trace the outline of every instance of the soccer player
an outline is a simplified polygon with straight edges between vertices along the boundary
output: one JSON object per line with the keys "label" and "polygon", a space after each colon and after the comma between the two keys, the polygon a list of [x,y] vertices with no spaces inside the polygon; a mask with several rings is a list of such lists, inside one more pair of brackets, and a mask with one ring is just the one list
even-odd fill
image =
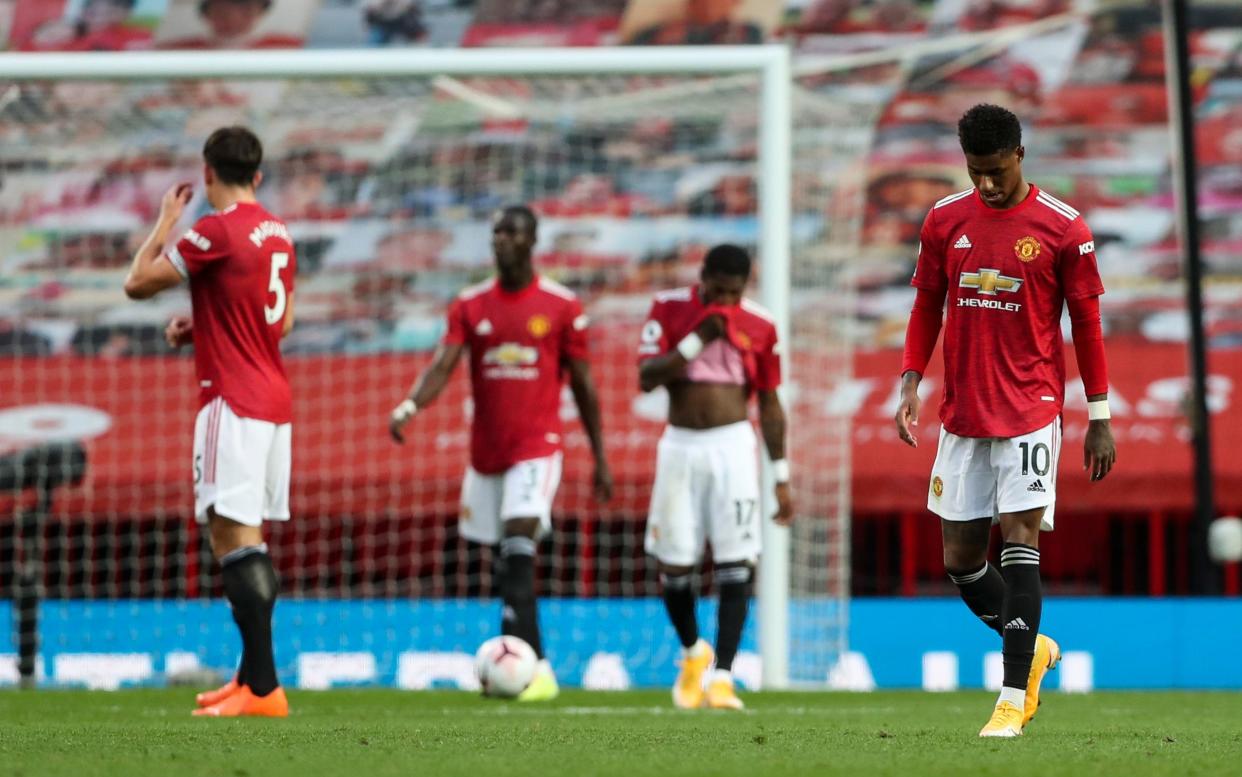
{"label": "soccer player", "polygon": [[[666,609],[683,648],[679,674],[672,691],[676,707],[744,708],[734,689],[732,670],[751,596],[754,567],[760,551],[761,521],[757,439],[748,416],[748,399],[757,394],[760,425],[775,477],[776,522],[786,526],[793,518],[789,467],[784,455],[786,420],[779,396],[780,366],[776,324],[762,307],[742,297],[752,269],[750,255],[738,246],[721,243],[707,252],[697,285],[657,294],[639,340],[639,382],[644,393],[664,385],[669,393],[668,424],[657,446],[656,470],[645,541],[645,550],[657,559]],[[719,596],[716,652],[699,636],[691,574],[702,558],[705,541],[710,541]]]}
{"label": "soccer player", "polygon": [[[1076,356],[1088,402],[1089,423],[1084,446],[1084,468],[1093,482],[1105,478],[1117,459],[1107,398],[1108,387],[1098,299],[1103,292],[1092,235],[1077,210],[1023,179],[1021,127],[1013,112],[983,103],[968,110],[959,121],[959,140],[974,187],[938,200],[925,219],[913,284],[917,290],[905,341],[899,406],[895,418],[899,439],[915,448],[920,405],[917,389],[936,343],[947,296],[944,346],[945,382],[940,417],[943,424],[928,493],[928,509],[941,518],[945,567],[968,607],[1003,639],[1003,689],[981,737],[1018,736],[1038,710],[1040,681],[1060,659],[1059,645],[1039,631],[1042,606],[1038,550],[1040,530],[1052,530],[1065,382],[1061,320],[1063,306],[1068,306]],[[1000,571],[987,562],[991,524],[998,522],[1003,542]]]}
{"label": "soccer player", "polygon": [[262,145],[257,137],[245,127],[233,126],[213,131],[203,148],[206,197],[215,212],[203,217],[173,245],[167,241],[191,196],[190,184],[177,184],[165,193],[155,227],[135,255],[124,288],[129,298],[144,299],[189,280],[193,318],[176,318],[166,328],[166,338],[173,347],[193,343],[201,404],[194,430],[195,519],[207,525],[212,551],[221,566],[225,591],[242,638],[242,656],[237,676],[217,691],[198,694],[196,716],[288,716],[288,702],[276,675],[270,623],[279,585],[261,533],[263,520],[288,521],[292,398],[278,345],[293,325],[294,247],[285,224],[258,204],[255,193],[261,179]]}
{"label": "soccer player", "polygon": [[464,351],[468,348],[474,413],[471,425],[471,453],[461,492],[460,535],[473,542],[499,546],[498,583],[503,602],[501,632],[526,640],[540,659],[534,679],[518,701],[540,701],[553,699],[560,693],[554,673],[543,651],[534,588],[534,557],[538,539],[550,529],[551,508],[562,472],[561,392],[566,374],[595,459],[593,493],[601,503],[611,498],[612,480],[604,452],[599,404],[588,361],[587,318],[574,292],[534,272],[531,255],[537,239],[537,217],[526,205],[505,207],[492,218],[492,243],[497,277],[464,290],[448,308],[448,329],[430,365],[419,376],[407,396],[390,414],[390,434],[401,444],[405,425],[440,395]]}

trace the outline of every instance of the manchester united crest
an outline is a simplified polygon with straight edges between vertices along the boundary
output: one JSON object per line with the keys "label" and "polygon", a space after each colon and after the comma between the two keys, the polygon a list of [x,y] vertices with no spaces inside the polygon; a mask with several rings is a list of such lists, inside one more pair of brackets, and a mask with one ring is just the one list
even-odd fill
{"label": "manchester united crest", "polygon": [[1040,255],[1041,247],[1039,243],[1034,237],[1027,236],[1020,239],[1015,243],[1014,250],[1018,259],[1023,262],[1031,262]]}
{"label": "manchester united crest", "polygon": [[549,319],[545,316],[541,314],[537,314],[528,319],[527,328],[531,335],[537,338],[541,338],[545,336],[550,332],[551,326]]}
{"label": "manchester united crest", "polygon": [[938,476],[934,476],[932,482],[932,493],[936,498],[940,498],[943,494],[944,486],[942,479]]}

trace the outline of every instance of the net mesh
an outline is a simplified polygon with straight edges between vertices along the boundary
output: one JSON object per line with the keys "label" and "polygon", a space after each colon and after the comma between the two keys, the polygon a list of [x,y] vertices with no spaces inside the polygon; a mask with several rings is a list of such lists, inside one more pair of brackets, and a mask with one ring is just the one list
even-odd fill
{"label": "net mesh", "polygon": [[[758,77],[603,77],[572,77],[29,83],[0,85],[0,157],[6,161],[0,212],[0,398],[0,478],[5,504],[0,551],[0,596],[18,602],[33,590],[42,593],[41,652],[48,680],[108,683],[138,681],[198,666],[227,669],[236,653],[227,612],[202,601],[221,597],[220,578],[191,515],[190,443],[197,393],[192,358],[163,344],[163,325],[190,308],[184,288],[141,304],[127,301],[120,290],[130,257],[155,217],[161,193],[174,182],[201,180],[201,141],[216,126],[244,122],[264,138],[266,157],[260,199],[288,223],[298,248],[297,325],[283,346],[295,400],[292,521],[266,528],[285,598],[277,614],[277,653],[283,674],[307,687],[390,678],[409,687],[461,669],[461,657],[498,628],[491,549],[465,543],[457,534],[458,497],[468,442],[469,392],[463,369],[437,403],[414,419],[404,448],[386,438],[386,416],[427,361],[442,332],[444,307],[459,289],[491,275],[488,218],[499,205],[527,201],[541,216],[537,268],[580,294],[592,318],[591,355],[618,494],[608,506],[590,502],[590,452],[566,391],[567,456],[551,534],[539,550],[538,593],[559,600],[543,610],[549,652],[570,681],[611,688],[626,669],[642,685],[635,661],[671,668],[676,646],[659,606],[655,566],[643,553],[642,536],[664,400],[637,394],[634,346],[653,291],[694,282],[705,249],[724,240],[757,247]],[[810,76],[795,88],[792,331],[787,363],[790,436],[799,518],[792,535],[791,679],[822,683],[844,643],[848,571],[849,421],[824,399],[850,373],[851,272],[862,216],[862,158],[876,111],[839,77]],[[38,486],[19,477],[23,467],[62,473],[43,482],[56,496],[40,510]],[[200,185],[181,230],[207,211]],[[350,602],[329,619],[317,605]],[[702,576],[703,592],[713,594],[710,564]]]}

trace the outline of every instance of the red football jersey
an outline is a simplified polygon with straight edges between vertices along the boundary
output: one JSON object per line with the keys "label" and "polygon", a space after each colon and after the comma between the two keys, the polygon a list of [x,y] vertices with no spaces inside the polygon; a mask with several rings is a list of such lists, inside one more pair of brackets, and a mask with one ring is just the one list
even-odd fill
{"label": "red football jersey", "polygon": [[293,245],[285,224],[256,203],[239,203],[203,217],[164,255],[189,280],[192,303],[194,351],[202,405],[221,395],[237,416],[286,424],[292,418],[291,395],[279,348],[288,300],[293,291],[296,261]]}
{"label": "red football jersey", "polygon": [[945,387],[939,416],[948,432],[967,437],[1016,437],[1044,427],[1061,413],[1066,382],[1060,319],[1065,300],[1098,296],[1104,291],[1098,271],[1093,237],[1077,210],[1032,185],[1025,201],[1004,211],[987,207],[974,188],[943,198],[931,209],[922,227],[919,255],[912,285],[935,291],[947,290],[948,309],[944,332]]}
{"label": "red football jersey", "polygon": [[572,290],[539,276],[519,292],[505,291],[495,279],[464,290],[450,306],[444,343],[468,346],[474,411],[471,433],[471,465],[480,474],[502,473],[518,462],[552,455],[562,448],[561,393],[569,361],[588,359],[587,320],[580,302]]}
{"label": "red football jersey", "polygon": [[[761,306],[746,298],[732,311],[727,324],[726,335],[729,343],[740,353],[749,391],[767,391],[776,389],[781,383],[781,369],[776,325],[769,313]],[[706,317],[712,312],[701,300],[699,287],[695,285],[663,292],[657,294],[641,334],[638,352],[640,361],[669,352]]]}

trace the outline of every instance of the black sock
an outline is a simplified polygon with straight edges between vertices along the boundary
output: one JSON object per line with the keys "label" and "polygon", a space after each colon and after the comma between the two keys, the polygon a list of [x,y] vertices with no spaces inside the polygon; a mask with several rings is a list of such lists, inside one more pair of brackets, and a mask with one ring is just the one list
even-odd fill
{"label": "black sock", "polygon": [[1003,622],[1003,645],[1004,687],[1022,689],[1026,688],[1041,618],[1042,598],[1038,549],[1024,544],[1006,543],[1003,547],[1001,557],[1001,570],[1005,585],[1005,595],[1002,616]]}
{"label": "black sock", "polygon": [[671,622],[683,647],[689,649],[698,641],[699,637],[695,608],[696,596],[692,586],[692,577],[690,573],[674,576],[661,573],[661,578],[663,599]]}
{"label": "black sock", "polygon": [[752,568],[747,565],[719,567],[714,572],[719,591],[718,630],[716,652],[716,669],[730,671],[739,646],[751,596]]}
{"label": "black sock", "polygon": [[502,633],[518,637],[529,643],[540,659],[544,658],[537,616],[537,603],[534,593],[534,555],[536,548],[535,540],[525,536],[511,536],[503,539],[500,545],[499,585],[504,605],[502,613]]}
{"label": "black sock", "polygon": [[986,561],[981,568],[972,572],[960,573],[956,570],[947,570],[950,578],[957,587],[962,598],[972,612],[987,626],[1003,637],[1003,622],[1001,618],[1006,589],[1004,579],[999,571]]}
{"label": "black sock", "polygon": [[265,544],[240,548],[225,555],[221,560],[225,593],[242,637],[243,655],[239,676],[256,696],[266,696],[279,686],[273,654],[271,620],[278,589],[276,576]]}

